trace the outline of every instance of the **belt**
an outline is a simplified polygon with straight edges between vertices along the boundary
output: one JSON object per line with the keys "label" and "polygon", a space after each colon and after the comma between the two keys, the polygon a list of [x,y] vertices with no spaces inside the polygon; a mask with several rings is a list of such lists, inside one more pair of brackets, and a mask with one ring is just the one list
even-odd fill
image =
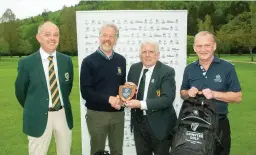
{"label": "belt", "polygon": [[49,107],[48,110],[49,112],[58,111],[62,109],[63,107],[64,106],[60,106],[59,110],[58,108],[57,110],[52,107]]}

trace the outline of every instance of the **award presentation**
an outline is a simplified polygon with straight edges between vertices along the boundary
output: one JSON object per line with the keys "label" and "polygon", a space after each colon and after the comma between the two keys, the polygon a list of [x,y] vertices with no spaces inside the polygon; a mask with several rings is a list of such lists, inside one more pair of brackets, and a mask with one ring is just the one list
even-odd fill
{"label": "award presentation", "polygon": [[136,92],[136,87],[135,85],[131,85],[128,84],[124,85],[120,85],[119,90],[119,96],[123,102],[125,102],[131,100],[134,96]]}
{"label": "award presentation", "polygon": [[[106,22],[116,24],[120,32],[114,51],[122,55],[126,58],[126,71],[128,72],[131,65],[140,61],[139,55],[140,45],[143,41],[149,39],[158,42],[160,50],[160,56],[159,60],[165,64],[175,68],[176,96],[174,103],[173,102],[176,113],[178,113],[182,102],[179,91],[181,83],[183,72],[186,65],[186,53],[187,19],[187,10],[172,10],[168,11],[152,10],[113,10],[109,11],[77,11],[76,14],[77,36],[78,46],[78,59],[79,73],[82,61],[85,57],[96,51],[99,45],[99,28]],[[130,109],[125,108],[125,117],[124,138],[123,151],[124,155],[132,155],[136,154],[133,136],[130,130]],[[89,136],[85,118],[86,112],[85,102],[80,96],[82,143],[82,151],[83,155],[88,155],[90,151],[90,136]],[[121,85],[119,88],[119,96],[123,102],[127,101],[132,99],[136,92],[136,87],[131,85]],[[105,150],[109,150],[107,142]]]}

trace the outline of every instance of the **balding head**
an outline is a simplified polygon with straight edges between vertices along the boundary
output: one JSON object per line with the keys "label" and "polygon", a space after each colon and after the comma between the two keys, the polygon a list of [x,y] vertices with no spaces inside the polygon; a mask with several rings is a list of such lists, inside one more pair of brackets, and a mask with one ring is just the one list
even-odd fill
{"label": "balding head", "polygon": [[213,34],[208,31],[201,31],[197,33],[194,38],[194,42],[199,36],[209,36],[213,43],[214,41],[215,43],[215,38]]}
{"label": "balding head", "polygon": [[36,38],[40,44],[42,49],[49,54],[51,54],[57,49],[59,42],[59,28],[53,23],[49,21],[45,22],[43,24],[38,27],[38,34],[37,32]]}
{"label": "balding head", "polygon": [[59,28],[57,26],[57,25],[50,21],[48,21],[44,22],[44,23],[39,25],[38,28],[38,34],[46,27],[54,27],[58,29],[59,30]]}

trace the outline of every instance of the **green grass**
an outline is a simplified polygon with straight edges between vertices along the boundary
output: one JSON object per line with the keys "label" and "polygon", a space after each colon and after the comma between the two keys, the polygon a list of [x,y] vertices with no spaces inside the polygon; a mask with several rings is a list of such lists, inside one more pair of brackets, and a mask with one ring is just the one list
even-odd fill
{"label": "green grass", "polygon": [[[23,110],[16,100],[14,92],[14,83],[17,72],[17,65],[19,58],[15,57],[14,58],[2,57],[0,61],[0,102],[1,106],[0,111],[0,131],[1,135],[0,142],[0,155],[24,155],[28,154],[28,141],[26,135],[22,133],[22,114]],[[242,87],[243,97],[243,101],[239,104],[230,104],[229,109],[230,112],[229,117],[231,123],[232,139],[232,148],[231,155],[256,155],[256,104],[255,106],[256,98],[256,64],[242,63],[234,62],[240,81]],[[78,66],[77,57],[73,57],[73,60],[75,75],[74,85],[71,96],[72,109],[74,117],[74,122],[72,146],[72,155],[81,155],[81,136],[80,113],[78,71]],[[248,56],[241,57],[239,56],[227,56],[222,58],[230,60],[238,60],[249,61]],[[56,155],[54,140],[52,142],[47,155]],[[188,62],[195,60],[195,57],[189,57]]]}

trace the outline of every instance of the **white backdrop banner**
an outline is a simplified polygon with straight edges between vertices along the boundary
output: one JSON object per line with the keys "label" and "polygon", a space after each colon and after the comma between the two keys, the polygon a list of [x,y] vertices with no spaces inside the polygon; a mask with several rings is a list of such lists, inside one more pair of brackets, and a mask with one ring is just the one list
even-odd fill
{"label": "white backdrop banner", "polygon": [[[85,57],[96,51],[99,45],[98,35],[99,37],[99,29],[105,22],[109,23],[110,22],[116,24],[120,32],[119,38],[115,47],[115,52],[119,53],[125,57],[127,61],[127,73],[132,64],[140,61],[139,56],[139,52],[140,44],[145,40],[153,40],[159,43],[160,51],[160,61],[174,68],[176,73],[175,79],[176,81],[176,97],[173,104],[178,115],[182,102],[179,92],[182,80],[183,72],[186,65],[187,27],[187,10],[170,10],[166,11],[154,10],[112,10],[110,11],[76,11],[76,17],[77,31],[79,76],[80,74],[80,69],[82,61]],[[134,138],[130,131],[130,109],[125,109],[125,121],[123,150],[124,155],[136,155],[135,149]],[[90,155],[90,137],[88,133],[85,117],[86,111],[85,103],[80,94],[81,120],[82,142],[82,155]],[[108,143],[106,143],[106,150],[109,150]]]}

